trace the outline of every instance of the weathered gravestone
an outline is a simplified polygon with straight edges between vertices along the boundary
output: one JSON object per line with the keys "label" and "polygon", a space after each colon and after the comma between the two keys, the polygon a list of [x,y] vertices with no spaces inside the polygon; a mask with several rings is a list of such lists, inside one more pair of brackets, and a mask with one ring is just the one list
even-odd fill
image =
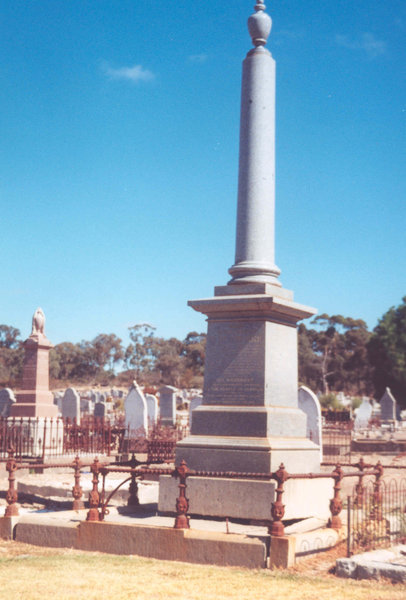
{"label": "weathered gravestone", "polygon": [[174,426],[176,423],[176,394],[178,390],[172,386],[163,386],[159,389],[160,399],[159,405],[160,409],[160,421],[162,425],[167,426]]}
{"label": "weathered gravestone", "polygon": [[368,398],[364,396],[362,403],[357,410],[356,415],[354,422],[354,429],[360,429],[368,427],[369,420],[371,419],[372,413],[372,406]]}
{"label": "weathered gravestone", "polygon": [[87,397],[80,397],[80,411],[84,413],[88,413],[90,412],[91,402]]}
{"label": "weathered gravestone", "polygon": [[102,402],[96,402],[94,408],[94,417],[99,418],[103,418],[105,417],[106,407],[104,403]]}
{"label": "weathered gravestone", "polygon": [[157,423],[158,415],[158,403],[157,399],[154,395],[150,394],[146,394],[145,397],[147,405],[147,413],[149,425],[153,426]]}
{"label": "weathered gravestone", "polygon": [[0,417],[9,417],[10,413],[11,406],[16,402],[16,399],[13,392],[10,388],[4,388],[0,390]]}
{"label": "weathered gravestone", "polygon": [[74,388],[71,387],[66,390],[62,399],[61,407],[62,417],[67,418],[73,421],[75,419],[77,424],[80,424],[80,396]]}
{"label": "weathered gravestone", "polygon": [[381,422],[396,422],[396,401],[389,387],[387,387],[383,395],[380,400],[381,412]]}
{"label": "weathered gravestone", "polygon": [[126,398],[124,403],[125,411],[125,425],[129,432],[130,436],[136,432],[142,435],[146,434],[148,430],[148,424],[147,403],[143,393],[135,380],[133,383]]}
{"label": "weathered gravestone", "polygon": [[195,409],[202,404],[203,398],[202,396],[195,396],[191,398],[189,406],[189,425],[190,431],[192,428],[193,410]]}
{"label": "weathered gravestone", "polygon": [[320,459],[322,462],[322,423],[320,402],[315,394],[306,386],[300,386],[298,393],[298,407],[307,415],[307,437],[320,446]]}

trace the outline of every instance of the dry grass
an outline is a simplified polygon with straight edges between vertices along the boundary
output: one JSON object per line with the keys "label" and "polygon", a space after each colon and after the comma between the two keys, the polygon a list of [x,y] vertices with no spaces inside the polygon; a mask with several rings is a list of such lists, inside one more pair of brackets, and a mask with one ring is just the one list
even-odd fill
{"label": "dry grass", "polygon": [[298,572],[276,571],[253,571],[243,569],[193,565],[183,563],[167,562],[130,556],[125,557],[68,550],[37,547],[15,542],[0,541],[0,598],[32,600],[42,600],[46,598],[100,600],[100,598],[150,600],[170,599],[185,600],[226,598],[232,600],[297,600],[330,600],[334,598],[356,600],[404,600],[406,596],[406,586],[387,582],[351,581],[338,579],[326,572],[332,561],[325,558],[323,565],[309,570],[314,575],[306,575],[306,565],[302,563]]}

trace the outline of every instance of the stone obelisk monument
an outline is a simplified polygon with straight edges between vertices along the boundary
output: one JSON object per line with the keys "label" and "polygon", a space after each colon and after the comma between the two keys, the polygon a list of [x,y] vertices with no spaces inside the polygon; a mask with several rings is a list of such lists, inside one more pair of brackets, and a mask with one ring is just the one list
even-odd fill
{"label": "stone obelisk monument", "polygon": [[[274,259],[275,141],[275,61],[265,46],[271,30],[272,19],[265,12],[265,5],[258,0],[253,14],[247,21],[253,45],[243,63],[241,104],[239,173],[235,264],[228,270],[232,278],[227,285],[216,287],[214,297],[190,301],[188,305],[208,316],[208,323],[203,402],[193,413],[191,435],[177,444],[176,463],[184,458],[190,468],[211,471],[233,471],[242,473],[275,472],[281,463],[292,473],[316,471],[320,468],[319,447],[306,438],[306,416],[298,407],[297,321],[315,314],[316,310],[293,302],[293,292],[283,288],[278,278],[280,273]],[[233,503],[229,502],[222,514],[230,516],[265,518],[269,515],[270,490],[264,491],[268,483],[247,481],[226,483],[222,480],[200,479],[188,488],[191,513],[218,514],[221,507],[212,500],[215,496],[227,504],[226,498],[234,497],[234,504],[240,504],[233,515]],[[161,510],[170,509],[169,490],[164,489],[166,484],[161,488],[160,505]],[[258,498],[264,493],[265,510],[261,512],[252,506],[252,493]],[[256,515],[244,513],[242,497],[247,497],[247,511]]]}
{"label": "stone obelisk monument", "polygon": [[58,409],[53,403],[53,394],[49,390],[49,351],[53,346],[46,336],[44,331],[45,323],[45,317],[42,309],[38,308],[33,316],[32,323],[32,330],[30,336],[24,341],[24,353],[23,376],[21,390],[17,393],[16,402],[11,409],[11,416],[20,417],[57,417],[58,413]]}

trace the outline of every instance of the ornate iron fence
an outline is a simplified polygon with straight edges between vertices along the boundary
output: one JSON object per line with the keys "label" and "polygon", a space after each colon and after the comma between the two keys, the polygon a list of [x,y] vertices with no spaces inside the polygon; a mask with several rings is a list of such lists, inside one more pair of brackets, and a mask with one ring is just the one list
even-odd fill
{"label": "ornate iron fence", "polygon": [[343,423],[338,426],[325,426],[322,430],[322,440],[323,462],[329,464],[336,464],[338,461],[342,463],[351,463],[352,423]]}
{"label": "ornate iron fence", "polygon": [[103,419],[94,419],[81,424],[66,419],[56,418],[0,418],[0,458],[5,459],[10,448],[14,449],[16,460],[33,458],[41,459],[79,453],[84,454],[96,454],[109,455],[119,450],[126,428],[113,426]]}
{"label": "ornate iron fence", "polygon": [[150,427],[146,436],[144,431],[131,431],[122,425],[115,425],[103,418],[95,418],[83,420],[80,424],[68,419],[36,418],[0,418],[0,459],[6,460],[9,448],[13,448],[17,460],[28,459],[42,460],[72,454],[95,454],[108,456],[125,453],[147,454],[146,463],[174,462],[176,442],[186,436],[188,432],[188,427],[163,427],[159,424]]}
{"label": "ornate iron fence", "polygon": [[347,556],[358,553],[391,546],[396,543],[406,543],[406,478],[383,480],[379,477],[372,481],[368,481],[364,484],[361,477],[359,482],[354,488],[352,495],[347,498]]}

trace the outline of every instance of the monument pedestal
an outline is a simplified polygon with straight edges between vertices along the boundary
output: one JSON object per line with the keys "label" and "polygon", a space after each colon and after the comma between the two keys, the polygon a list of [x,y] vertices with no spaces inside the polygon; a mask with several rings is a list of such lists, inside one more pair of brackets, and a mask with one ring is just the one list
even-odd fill
{"label": "monument pedestal", "polygon": [[189,305],[208,316],[208,327],[203,402],[193,413],[191,435],[177,444],[176,461],[185,459],[191,469],[246,472],[271,472],[277,470],[282,461],[290,472],[318,471],[320,466],[319,447],[306,438],[306,414],[298,408],[297,321],[314,314],[315,310],[293,302],[293,292],[269,284],[232,285],[216,288],[214,298],[191,301]]}
{"label": "monument pedestal", "polygon": [[51,343],[43,333],[37,332],[32,334],[24,343],[24,359],[22,389],[16,395],[16,403],[11,407],[10,416],[15,417],[58,417],[58,409],[54,402],[53,394],[49,390],[49,350],[53,347]]}
{"label": "monument pedestal", "polygon": [[[176,465],[184,458],[189,468],[202,471],[231,471],[243,473],[268,473],[277,471],[282,462],[289,473],[319,472],[320,468],[320,447],[306,437],[306,414],[298,408],[297,351],[297,321],[315,313],[314,309],[293,302],[293,293],[266,283],[245,285],[232,285],[216,288],[214,298],[191,301],[189,305],[208,316],[208,326],[203,401],[193,412],[191,435],[177,443],[176,451]],[[275,481],[235,480],[190,477],[188,481],[187,495],[190,501],[190,512],[204,515],[254,519],[271,519],[270,509],[276,485]],[[325,517],[329,511],[327,490],[332,494],[332,481],[301,481],[299,495],[292,494],[287,518],[299,518],[311,516]],[[159,509],[164,512],[173,511],[177,490],[169,478],[162,477],[160,484]],[[321,507],[315,505],[315,497],[322,498]],[[293,480],[286,485],[293,489]]]}

